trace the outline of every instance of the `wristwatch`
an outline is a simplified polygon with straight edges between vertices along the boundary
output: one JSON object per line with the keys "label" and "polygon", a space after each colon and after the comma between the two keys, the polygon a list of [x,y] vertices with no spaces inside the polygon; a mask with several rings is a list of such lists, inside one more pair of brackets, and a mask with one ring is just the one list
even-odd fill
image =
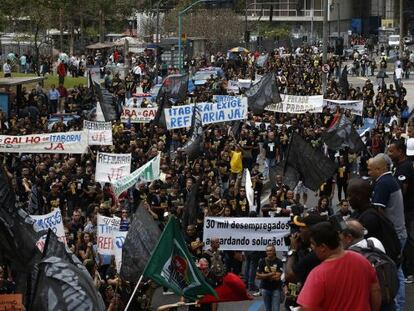
{"label": "wristwatch", "polygon": [[295,254],[296,252],[296,250],[294,249],[290,249],[292,250],[289,250],[287,254],[288,256],[289,257]]}

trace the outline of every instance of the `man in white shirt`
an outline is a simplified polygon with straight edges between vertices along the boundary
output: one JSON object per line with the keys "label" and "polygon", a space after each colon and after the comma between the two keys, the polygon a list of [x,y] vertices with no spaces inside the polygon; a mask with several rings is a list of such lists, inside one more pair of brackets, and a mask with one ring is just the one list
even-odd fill
{"label": "man in white shirt", "polygon": [[3,69],[4,77],[11,77],[12,67],[9,59],[8,61],[7,59],[6,63],[3,64]]}
{"label": "man in white shirt", "polygon": [[366,230],[359,221],[355,220],[347,220],[346,223],[346,229],[341,233],[340,237],[345,249],[352,247],[368,248],[368,240],[372,242],[374,246],[382,252],[386,254],[385,249],[381,241],[376,238],[372,237],[366,239],[363,237],[367,234]]}

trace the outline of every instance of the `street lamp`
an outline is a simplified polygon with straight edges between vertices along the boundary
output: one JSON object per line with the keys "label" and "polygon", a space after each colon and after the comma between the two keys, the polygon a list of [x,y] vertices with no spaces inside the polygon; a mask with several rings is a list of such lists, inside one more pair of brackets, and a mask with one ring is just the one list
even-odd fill
{"label": "street lamp", "polygon": [[187,7],[178,14],[178,48],[179,58],[179,62],[178,66],[181,73],[181,71],[183,66],[182,61],[182,44],[181,40],[182,32],[182,15],[183,15],[193,7],[198,4],[201,3],[207,3],[216,2],[216,0],[198,0]]}

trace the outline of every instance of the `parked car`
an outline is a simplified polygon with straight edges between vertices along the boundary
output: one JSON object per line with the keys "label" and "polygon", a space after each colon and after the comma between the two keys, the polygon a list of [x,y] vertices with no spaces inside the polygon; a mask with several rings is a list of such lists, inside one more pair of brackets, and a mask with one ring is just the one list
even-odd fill
{"label": "parked car", "polygon": [[203,85],[207,83],[208,79],[212,78],[221,77],[225,76],[223,70],[219,67],[207,67],[201,69],[194,74],[192,78],[193,81],[195,86]]}

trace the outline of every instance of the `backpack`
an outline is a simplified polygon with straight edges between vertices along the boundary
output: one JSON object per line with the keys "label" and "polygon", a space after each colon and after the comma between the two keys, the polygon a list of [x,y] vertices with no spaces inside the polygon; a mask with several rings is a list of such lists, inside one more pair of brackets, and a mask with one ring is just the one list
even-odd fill
{"label": "backpack", "polygon": [[223,277],[226,273],[226,267],[223,262],[222,258],[219,252],[214,253],[209,250],[208,250],[204,252],[204,253],[209,256],[210,262],[210,271],[217,277]]}
{"label": "backpack", "polygon": [[397,267],[391,258],[374,246],[373,240],[367,240],[368,247],[364,248],[356,246],[352,246],[348,249],[357,252],[364,256],[371,264],[375,270],[377,275],[381,290],[382,303],[387,304],[392,302],[398,291],[399,287],[399,281],[397,273]]}

